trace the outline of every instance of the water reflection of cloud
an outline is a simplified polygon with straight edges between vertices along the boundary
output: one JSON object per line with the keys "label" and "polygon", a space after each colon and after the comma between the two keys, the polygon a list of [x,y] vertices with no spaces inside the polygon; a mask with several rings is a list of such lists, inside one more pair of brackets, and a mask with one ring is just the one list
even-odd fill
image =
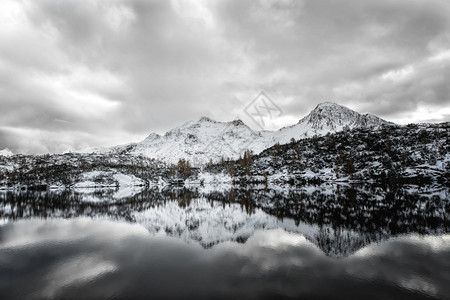
{"label": "water reflection of cloud", "polygon": [[419,276],[411,275],[405,278],[401,278],[398,282],[398,285],[405,288],[405,289],[410,290],[417,291],[426,295],[436,296],[437,292],[437,288],[436,287],[433,283],[426,279]]}
{"label": "water reflection of cloud", "polygon": [[243,268],[242,272],[249,274],[254,273],[262,273],[285,266],[305,267],[314,263],[318,257],[323,258],[324,254],[318,247],[308,240],[302,235],[287,232],[282,229],[274,229],[270,230],[258,230],[247,240],[245,244],[238,244],[233,242],[225,243],[217,245],[212,248],[212,253],[217,256],[223,255],[226,253],[233,253],[245,258],[248,264]]}
{"label": "water reflection of cloud", "polygon": [[94,279],[103,276],[108,273],[114,272],[116,269],[116,265],[110,261],[103,260],[101,256],[96,255],[92,256],[82,256],[69,259],[55,266],[50,270],[45,278],[46,283],[43,288],[38,294],[39,297],[46,298],[53,298],[61,289],[76,285],[81,285]]}
{"label": "water reflection of cloud", "polygon": [[[434,252],[441,251],[450,251],[450,234],[439,235],[433,236],[429,236],[413,234],[407,234],[409,235],[398,236],[400,237],[391,238],[391,240],[396,241],[402,241],[406,242],[411,245],[415,245],[419,247],[425,247]],[[385,248],[380,246],[379,244],[371,244],[353,253],[353,257],[363,257],[370,256],[381,255],[385,252]]]}
{"label": "water reflection of cloud", "polygon": [[[374,244],[345,259],[338,259],[326,256],[317,246],[303,236],[279,229],[258,231],[243,244],[227,242],[206,249],[197,244],[188,244],[179,239],[165,236],[153,236],[140,226],[116,222],[78,219],[45,221],[34,220],[8,224],[0,229],[0,292],[7,298],[26,298],[31,295],[60,298],[116,297],[145,298],[151,294],[153,298],[208,298],[219,295],[225,298],[295,297],[327,298],[364,296],[368,299],[391,295],[395,298],[417,298],[428,296],[443,298],[450,294],[449,281],[450,235],[423,238],[414,235],[392,239],[382,243]],[[29,283],[24,286],[24,280]]]}
{"label": "water reflection of cloud", "polygon": [[[139,225],[116,222],[112,222],[105,219],[100,218],[94,221],[88,218],[79,218],[75,220],[63,220],[59,219],[47,220],[34,219],[28,220],[22,220],[4,225],[1,229],[0,234],[0,249],[25,247],[29,245],[32,246],[43,243],[48,243],[63,242],[68,243],[92,236],[97,236],[103,234],[108,237],[112,231],[115,237],[119,237],[133,235],[148,235],[148,231]],[[95,226],[92,225],[95,221]]]}
{"label": "water reflection of cloud", "polygon": [[[372,244],[360,250],[346,259],[345,270],[347,275],[359,278],[365,280],[382,280],[396,285],[409,291],[415,291],[422,294],[435,297],[441,294],[448,294],[449,290],[445,283],[450,277],[450,270],[448,262],[450,258],[450,235],[435,236],[407,235],[390,239],[384,243],[376,244]],[[442,293],[443,288],[448,292]],[[365,267],[370,264],[370,268]]]}

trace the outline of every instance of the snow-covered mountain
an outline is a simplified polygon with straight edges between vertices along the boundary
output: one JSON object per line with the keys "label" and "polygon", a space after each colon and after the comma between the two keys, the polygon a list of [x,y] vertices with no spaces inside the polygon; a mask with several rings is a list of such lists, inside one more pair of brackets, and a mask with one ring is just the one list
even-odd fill
{"label": "snow-covered mountain", "polygon": [[188,122],[162,135],[153,133],[140,143],[117,147],[114,149],[136,155],[141,155],[166,161],[171,163],[175,163],[181,158],[188,160],[194,165],[198,165],[209,162],[210,160],[217,161],[222,157],[227,158],[236,158],[247,149],[253,149],[259,152],[266,148],[264,132],[254,131],[246,125],[240,120],[236,120],[229,122],[217,122],[206,117],[202,117],[197,121]]}
{"label": "snow-covered mountain", "polygon": [[7,157],[12,156],[15,154],[12,151],[7,148],[6,148],[2,150],[0,150],[0,156],[5,156]]}
{"label": "snow-covered mountain", "polygon": [[188,160],[194,165],[203,165],[211,160],[216,162],[223,158],[237,159],[248,149],[258,154],[265,149],[277,143],[283,144],[288,142],[293,138],[297,140],[316,135],[323,135],[357,127],[376,127],[389,122],[369,114],[361,114],[343,106],[334,103],[326,102],[319,105],[296,124],[289,127],[285,127],[277,131],[257,131],[250,128],[240,120],[236,120],[229,122],[219,122],[203,117],[196,121],[188,122],[162,135],[152,133],[146,139],[139,143],[116,147],[109,150],[160,159],[169,163],[175,163],[182,158]]}
{"label": "snow-covered mountain", "polygon": [[369,127],[367,128],[377,127],[384,124],[393,124],[371,114],[361,114],[344,106],[330,102],[325,102],[320,104],[319,104],[306,116],[300,120],[297,124],[287,127],[285,127],[274,133],[274,139],[281,144],[288,143],[292,138],[299,139],[310,137],[317,135],[324,135],[341,131],[345,129],[351,129],[359,127]]}

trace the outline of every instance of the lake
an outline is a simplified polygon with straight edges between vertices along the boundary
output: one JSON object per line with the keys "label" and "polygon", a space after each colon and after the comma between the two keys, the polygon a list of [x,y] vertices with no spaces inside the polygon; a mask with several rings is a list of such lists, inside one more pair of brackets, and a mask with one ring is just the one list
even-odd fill
{"label": "lake", "polygon": [[236,189],[230,186],[214,186],[182,188],[163,188],[89,189],[45,191],[0,192],[0,294],[2,299],[81,299],[85,298],[136,299],[291,299],[295,298],[308,299],[450,299],[450,205],[448,188],[407,186],[393,189],[367,185],[329,185],[297,187],[257,186]]}

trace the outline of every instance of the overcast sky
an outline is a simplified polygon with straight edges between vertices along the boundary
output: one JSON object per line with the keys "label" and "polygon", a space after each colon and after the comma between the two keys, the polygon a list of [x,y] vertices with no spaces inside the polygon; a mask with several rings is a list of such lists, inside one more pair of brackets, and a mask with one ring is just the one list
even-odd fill
{"label": "overcast sky", "polygon": [[368,112],[397,123],[450,121],[450,0],[339,0],[260,1],[228,0],[215,1],[73,0],[1,0],[0,6],[0,150],[7,146],[15,152],[30,153],[60,152],[69,149],[113,145],[142,140],[151,132],[162,133],[189,120],[195,120],[205,115],[222,122],[239,117],[252,126],[243,109],[263,89],[283,112],[274,125],[281,126],[294,124],[320,102],[333,101],[363,113]]}

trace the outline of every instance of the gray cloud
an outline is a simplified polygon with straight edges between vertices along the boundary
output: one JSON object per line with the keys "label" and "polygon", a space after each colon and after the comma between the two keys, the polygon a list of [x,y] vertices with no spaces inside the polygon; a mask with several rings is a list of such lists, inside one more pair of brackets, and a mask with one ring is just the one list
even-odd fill
{"label": "gray cloud", "polygon": [[242,1],[234,0],[208,1],[123,1],[25,0],[21,1],[3,1],[0,15],[5,25],[0,28],[0,104],[2,111],[0,122],[1,144],[22,152],[58,151],[63,147],[78,149],[83,145],[98,146],[137,141],[151,132],[163,132],[188,120],[207,115],[220,120],[231,120],[237,115],[244,117],[243,109],[261,89],[267,91],[283,110],[286,120],[298,120],[319,102],[332,100],[359,111],[373,113],[392,121],[406,122],[433,120],[448,121],[450,92],[446,80],[450,74],[450,4],[442,0],[356,1],[307,0],[299,1],[279,0]]}

